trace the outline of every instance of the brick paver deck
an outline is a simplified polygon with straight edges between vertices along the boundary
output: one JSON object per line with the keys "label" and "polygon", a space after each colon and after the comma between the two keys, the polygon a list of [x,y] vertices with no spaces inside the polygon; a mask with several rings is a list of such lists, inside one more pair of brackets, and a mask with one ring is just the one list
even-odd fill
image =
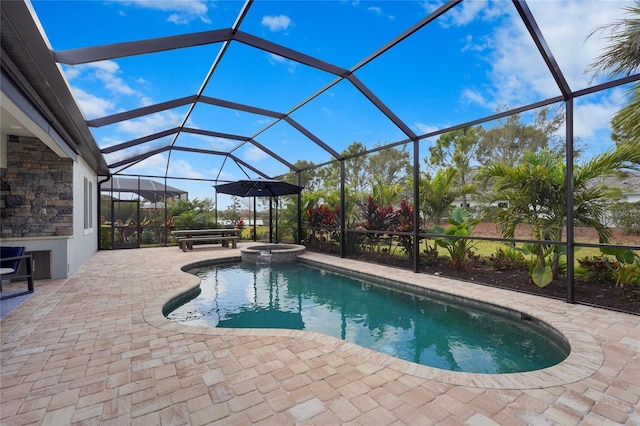
{"label": "brick paver deck", "polygon": [[174,247],[98,252],[70,279],[36,282],[38,291],[20,307],[1,320],[1,376],[0,419],[1,425],[132,424],[146,425],[163,424],[364,424],[368,425],[411,424],[525,425],[530,424],[640,424],[640,317],[448,280],[441,278],[309,253],[304,257],[514,308],[551,324],[565,335],[573,347],[569,358],[559,365],[539,372],[504,375],[487,375],[449,372],[405,362],[320,334],[299,331],[208,329],[171,323],[162,316],[162,307],[169,299],[199,283],[197,278],[180,270],[183,265],[198,261],[240,254],[238,250],[204,246],[186,254]]}

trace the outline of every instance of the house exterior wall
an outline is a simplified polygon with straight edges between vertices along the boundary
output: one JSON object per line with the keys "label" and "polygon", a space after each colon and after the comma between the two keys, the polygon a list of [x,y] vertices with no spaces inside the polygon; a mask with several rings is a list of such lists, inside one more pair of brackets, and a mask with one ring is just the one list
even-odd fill
{"label": "house exterior wall", "polygon": [[36,138],[22,137],[9,137],[7,144],[7,168],[3,170],[1,202],[2,207],[0,237],[5,238],[34,237],[73,236],[73,160],[61,158]]}
{"label": "house exterior wall", "polygon": [[[74,177],[73,210],[74,210],[73,236],[73,243],[69,245],[69,270],[75,271],[98,250],[98,236],[97,238],[99,224],[97,220],[97,177],[93,171],[81,157],[74,165],[73,173]],[[91,215],[90,227],[85,222],[85,208],[88,208]],[[88,182],[91,188],[90,199],[85,199],[85,189]]]}
{"label": "house exterior wall", "polygon": [[[44,252],[50,254],[49,276],[54,279],[68,278],[93,254],[97,251],[97,238],[91,229],[84,230],[84,182],[85,176],[93,185],[94,190],[92,203],[95,203],[96,175],[80,157],[78,161],[60,157],[36,138],[9,136],[6,143],[7,168],[0,168],[0,182],[1,186],[0,203],[0,244],[7,245],[24,246],[28,252]],[[36,270],[45,266],[35,263]]]}

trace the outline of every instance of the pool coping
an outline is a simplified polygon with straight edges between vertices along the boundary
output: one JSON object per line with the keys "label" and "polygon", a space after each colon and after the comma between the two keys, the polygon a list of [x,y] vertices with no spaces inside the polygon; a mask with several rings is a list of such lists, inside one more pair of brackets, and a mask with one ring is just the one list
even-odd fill
{"label": "pool coping", "polygon": [[594,374],[604,364],[604,352],[595,339],[580,327],[573,324],[567,313],[571,310],[584,308],[579,305],[568,304],[557,300],[469,283],[439,276],[416,273],[406,270],[315,253],[306,252],[299,256],[303,260],[349,271],[360,275],[371,276],[377,279],[389,277],[394,281],[424,289],[520,312],[548,325],[559,332],[567,341],[571,349],[567,358],[559,364],[543,369],[529,372],[502,374],[488,374],[457,372],[430,367],[399,359],[331,336],[309,331],[274,329],[222,329],[173,323],[164,316],[163,309],[168,303],[199,286],[200,279],[184,270],[201,265],[237,261],[237,256],[185,264],[180,268],[186,284],[158,297],[144,307],[143,316],[148,325],[164,330],[188,334],[250,336],[270,336],[282,338],[294,338],[315,341],[329,348],[339,349],[362,357],[368,361],[405,374],[449,384],[490,389],[511,389],[516,390],[539,389],[565,385],[583,380]]}

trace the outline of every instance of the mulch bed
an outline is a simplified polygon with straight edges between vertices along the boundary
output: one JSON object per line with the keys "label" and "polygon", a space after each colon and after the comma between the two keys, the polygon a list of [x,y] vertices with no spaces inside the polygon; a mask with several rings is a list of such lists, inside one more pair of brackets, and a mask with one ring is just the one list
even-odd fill
{"label": "mulch bed", "polygon": [[[496,271],[488,268],[468,267],[462,271],[453,269],[448,266],[448,259],[440,259],[438,265],[421,267],[421,273],[433,274],[438,273],[439,275],[486,285],[563,300],[567,300],[567,288],[566,281],[562,279],[555,280],[545,287],[541,288],[531,281],[528,271],[524,270],[514,270]],[[574,289],[574,302],[603,307],[619,311],[640,315],[640,287],[631,285],[617,286],[613,283],[597,282],[576,278]]]}
{"label": "mulch bed", "polygon": [[[440,258],[436,265],[429,266],[422,263],[420,269],[421,273],[438,275],[479,284],[502,288],[515,291],[563,300],[567,300],[567,292],[566,283],[564,279],[555,280],[545,287],[541,288],[531,281],[528,271],[524,270],[509,270],[497,271],[490,268],[478,266],[468,266],[463,270],[452,269],[447,258]],[[633,314],[640,315],[640,287],[631,285],[619,287],[612,283],[597,282],[576,278],[574,289],[574,301],[578,303],[600,307]],[[358,255],[349,255],[352,259],[398,267],[405,269],[412,269],[409,259],[395,256],[374,256],[375,260],[368,253]]]}
{"label": "mulch bed", "polygon": [[[565,280],[561,279],[552,281],[548,286],[541,288],[531,281],[528,270],[510,270],[497,271],[485,266],[480,262],[473,262],[461,271],[450,268],[448,258],[439,258],[437,265],[429,266],[421,261],[420,273],[437,274],[443,276],[476,283],[486,285],[563,300],[567,300],[567,290]],[[634,285],[616,286],[615,283],[591,281],[576,277],[574,288],[574,299],[576,303],[591,305],[633,314],[640,315],[640,286]],[[399,256],[392,256],[385,254],[378,255],[365,253],[348,254],[349,258],[408,269],[413,269],[408,258]],[[635,246],[640,245],[640,235],[629,234],[620,229],[612,228],[611,242],[615,243]],[[488,222],[482,222],[476,226],[472,235],[493,238],[500,236],[495,224]],[[597,242],[597,233],[591,228],[575,227],[574,232],[575,241],[588,242]],[[531,234],[531,225],[521,225],[516,229],[515,238],[528,238]],[[335,247],[326,247],[319,251],[329,254],[339,255],[339,249]]]}

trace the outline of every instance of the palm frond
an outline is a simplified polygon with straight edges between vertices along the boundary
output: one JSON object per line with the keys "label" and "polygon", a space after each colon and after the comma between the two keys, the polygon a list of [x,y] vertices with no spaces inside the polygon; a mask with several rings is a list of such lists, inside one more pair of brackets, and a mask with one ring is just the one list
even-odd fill
{"label": "palm frond", "polygon": [[597,76],[601,74],[624,75],[628,76],[640,70],[640,1],[635,1],[633,5],[624,8],[627,13],[626,17],[606,25],[600,26],[595,29],[587,36],[587,40],[597,34],[602,34],[605,32],[610,32],[604,37],[609,41],[604,53],[597,58],[591,65],[589,69]]}

